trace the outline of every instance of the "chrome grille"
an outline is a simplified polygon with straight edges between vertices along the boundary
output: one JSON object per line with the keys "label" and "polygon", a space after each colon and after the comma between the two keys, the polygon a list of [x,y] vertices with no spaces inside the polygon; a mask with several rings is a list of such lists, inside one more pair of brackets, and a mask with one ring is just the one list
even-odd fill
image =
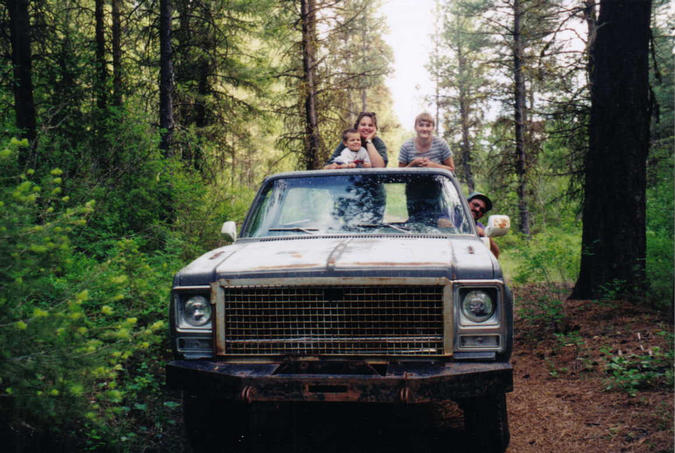
{"label": "chrome grille", "polygon": [[332,355],[370,355],[374,354],[395,355],[441,355],[443,351],[443,285],[414,286],[363,286],[312,286],[224,287],[224,313],[225,351],[227,355],[323,354]]}

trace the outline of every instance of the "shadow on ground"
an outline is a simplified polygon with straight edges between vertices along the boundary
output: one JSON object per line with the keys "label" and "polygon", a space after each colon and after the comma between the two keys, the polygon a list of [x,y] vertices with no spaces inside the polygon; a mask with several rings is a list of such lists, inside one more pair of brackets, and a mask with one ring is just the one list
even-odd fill
{"label": "shadow on ground", "polygon": [[464,432],[461,411],[453,404],[431,406],[411,405],[346,405],[316,403],[312,404],[276,407],[271,410],[258,408],[252,417],[248,433],[241,436],[234,447],[225,444],[211,445],[201,451],[258,453],[267,452],[302,453],[319,452],[323,453],[402,452],[420,452],[441,451],[462,453],[473,451]]}

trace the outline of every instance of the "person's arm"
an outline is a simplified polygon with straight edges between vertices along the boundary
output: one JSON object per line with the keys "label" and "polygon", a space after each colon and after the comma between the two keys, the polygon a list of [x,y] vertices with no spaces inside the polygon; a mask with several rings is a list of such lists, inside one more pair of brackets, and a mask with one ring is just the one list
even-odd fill
{"label": "person's arm", "polygon": [[399,162],[399,167],[427,167],[436,166],[439,164],[435,164],[431,162],[428,158],[424,157],[418,157],[406,164],[401,162]]}
{"label": "person's arm", "polygon": [[[326,168],[332,165],[338,165],[334,163],[335,159],[339,157],[344,149],[346,148],[344,144],[341,142],[335,149],[333,153],[328,160],[325,165],[324,168]],[[333,168],[341,168],[338,166],[334,166],[336,167],[330,167]]]}
{"label": "person's arm", "polygon": [[365,147],[367,151],[373,168],[382,168],[386,167],[387,163],[386,159],[387,151],[386,146],[383,141],[375,136],[375,131],[370,136],[366,138],[366,142]]}
{"label": "person's arm", "polygon": [[[496,243],[492,238],[488,238],[489,240],[490,247],[489,247],[491,252],[493,253],[496,258],[498,258],[500,253],[500,250]],[[484,237],[485,237],[485,233],[484,229],[480,226],[476,224],[476,230],[479,236]]]}
{"label": "person's arm", "polygon": [[454,162],[452,157],[448,157],[450,158],[445,159],[442,164],[437,163],[430,161],[428,161],[428,162],[425,166],[429,167],[442,168],[449,170],[454,173],[455,167]]}
{"label": "person's arm", "polygon": [[500,250],[495,241],[491,238],[489,238],[490,245],[490,249],[493,254],[494,254],[496,258],[498,258],[500,253]]}
{"label": "person's arm", "polygon": [[359,151],[359,152],[358,156],[362,162],[361,163],[361,168],[372,168],[372,166],[368,152],[363,148]]}
{"label": "person's arm", "polygon": [[410,163],[411,165],[409,154],[410,156],[409,149],[409,143],[410,141],[408,140],[401,145],[399,152],[399,156],[398,167],[401,168],[411,166]]}

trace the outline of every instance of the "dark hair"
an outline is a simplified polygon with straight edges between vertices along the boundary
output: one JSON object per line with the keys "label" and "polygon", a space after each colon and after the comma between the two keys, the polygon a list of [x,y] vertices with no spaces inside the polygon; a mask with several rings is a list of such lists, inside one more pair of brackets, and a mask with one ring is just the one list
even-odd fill
{"label": "dark hair", "polygon": [[342,134],[342,140],[344,143],[347,139],[347,135],[350,134],[359,134],[358,130],[355,128],[348,128],[344,130]]}
{"label": "dark hair", "polygon": [[470,202],[475,198],[477,198],[481,200],[485,203],[486,207],[484,214],[491,210],[492,208],[492,203],[490,199],[484,194],[479,192],[473,192],[468,196],[467,201]]}
{"label": "dark hair", "polygon": [[363,117],[370,117],[372,120],[375,127],[376,129],[377,127],[377,120],[376,113],[374,112],[363,112],[359,113],[356,120],[354,124],[354,128],[357,129],[360,122]]}

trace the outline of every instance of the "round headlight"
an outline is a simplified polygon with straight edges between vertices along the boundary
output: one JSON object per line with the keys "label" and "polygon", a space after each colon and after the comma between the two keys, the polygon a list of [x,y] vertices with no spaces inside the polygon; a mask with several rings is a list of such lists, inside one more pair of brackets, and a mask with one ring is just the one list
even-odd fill
{"label": "round headlight", "polygon": [[493,314],[495,309],[495,305],[490,296],[485,291],[472,291],[466,294],[462,302],[462,309],[465,316],[472,321],[477,322],[483,322],[490,318]]}
{"label": "round headlight", "polygon": [[211,318],[211,306],[208,300],[203,296],[194,296],[187,300],[184,306],[184,320],[189,324],[196,327],[203,326],[209,322]]}

